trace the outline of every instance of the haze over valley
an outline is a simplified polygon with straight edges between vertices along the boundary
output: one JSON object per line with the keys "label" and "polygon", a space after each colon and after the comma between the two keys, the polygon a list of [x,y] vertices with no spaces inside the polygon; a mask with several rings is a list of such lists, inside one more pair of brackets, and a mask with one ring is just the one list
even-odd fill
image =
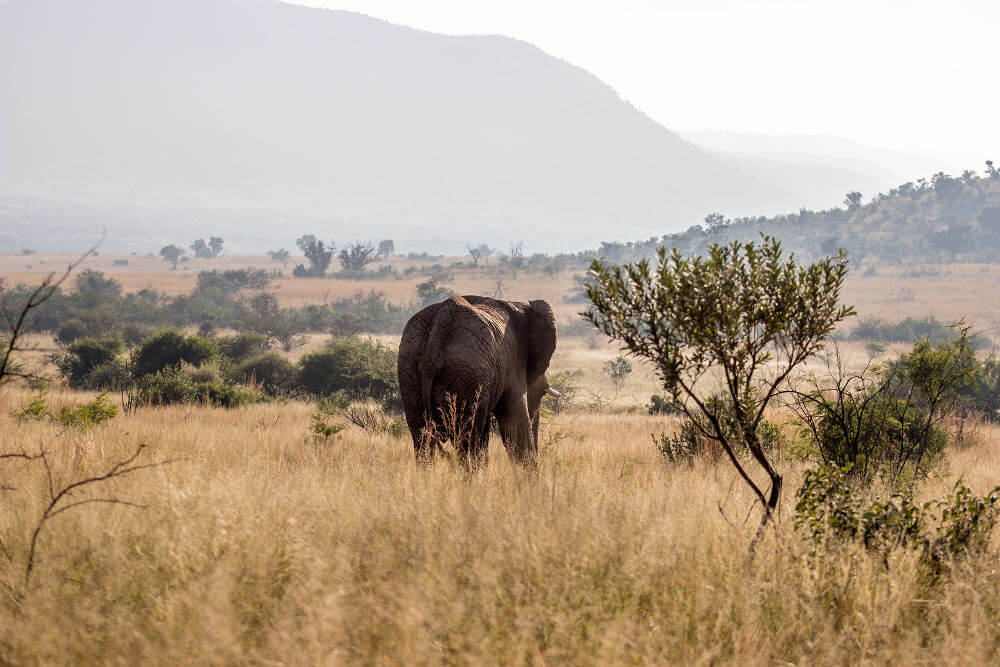
{"label": "haze over valley", "polygon": [[11,249],[68,250],[84,245],[106,226],[106,250],[134,251],[213,230],[229,239],[233,251],[292,244],[293,229],[311,229],[327,238],[392,237],[404,248],[454,253],[470,240],[502,245],[513,239],[528,239],[531,251],[581,250],[605,240],[639,238],[681,231],[714,211],[731,216],[773,214],[838,205],[845,191],[875,192],[930,173],[940,162],[917,155],[892,155],[841,142],[839,153],[806,138],[778,150],[746,147],[697,131],[681,136],[651,120],[596,77],[525,42],[497,36],[456,37],[422,32],[353,13],[308,8],[267,0],[7,0],[0,9],[0,243]]}

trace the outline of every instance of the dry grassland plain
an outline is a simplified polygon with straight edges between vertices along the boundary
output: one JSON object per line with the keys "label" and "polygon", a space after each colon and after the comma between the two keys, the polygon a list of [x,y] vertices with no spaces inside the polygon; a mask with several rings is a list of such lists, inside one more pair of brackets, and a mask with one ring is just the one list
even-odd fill
{"label": "dry grassland plain", "polygon": [[[274,402],[229,410],[198,406],[145,407],[87,431],[12,419],[32,394],[14,386],[0,391],[0,452],[48,452],[54,487],[106,470],[145,443],[139,463],[170,462],[82,490],[74,500],[115,498],[143,507],[89,503],[46,522],[29,582],[23,576],[32,532],[49,499],[49,481],[38,461],[0,460],[0,663],[419,664],[547,664],[670,663],[697,664],[993,663],[1000,647],[1000,568],[996,540],[984,557],[959,561],[944,582],[928,587],[914,553],[898,549],[885,561],[853,546],[818,548],[792,529],[794,494],[806,465],[782,451],[777,465],[787,477],[778,529],[767,533],[753,561],[746,552],[760,516],[727,461],[670,466],[652,444],[650,434],[677,429],[678,421],[639,409],[658,388],[653,374],[640,363],[618,391],[600,371],[616,347],[565,337],[553,360],[552,371],[582,369],[584,388],[575,406],[544,421],[537,473],[512,468],[495,438],[487,466],[469,473],[445,458],[417,468],[409,439],[349,428],[325,443],[311,436],[309,402]],[[933,313],[945,321],[963,317],[984,330],[1000,319],[1000,266],[952,265],[936,270],[878,266],[874,275],[851,275],[844,297],[862,313],[892,319]],[[1000,483],[1000,428],[982,425],[971,445],[948,450],[948,465],[919,489],[921,499],[943,496],[961,479],[979,493]],[[200,267],[276,266],[263,258],[229,257],[173,273],[158,258],[130,257],[126,267],[102,255],[86,265],[116,276],[128,291],[150,286],[176,293],[189,291]],[[396,281],[278,280],[283,302],[302,305],[376,288],[396,300],[413,299],[417,278]],[[567,319],[581,306],[561,303],[571,279],[566,275],[523,274],[509,281],[508,299],[548,298]],[[0,275],[13,282],[36,282],[46,269],[65,264],[66,257],[0,255]],[[460,273],[449,287],[464,293],[487,290],[490,277]],[[53,386],[48,399],[55,409],[93,396]],[[791,440],[796,433],[786,414],[775,414]]]}

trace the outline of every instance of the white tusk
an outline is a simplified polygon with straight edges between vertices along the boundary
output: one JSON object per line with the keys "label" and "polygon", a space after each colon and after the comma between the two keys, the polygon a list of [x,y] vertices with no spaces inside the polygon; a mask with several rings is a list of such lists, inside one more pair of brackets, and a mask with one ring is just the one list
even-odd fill
{"label": "white tusk", "polygon": [[550,386],[546,388],[546,393],[554,397],[561,397],[561,393],[556,390]]}

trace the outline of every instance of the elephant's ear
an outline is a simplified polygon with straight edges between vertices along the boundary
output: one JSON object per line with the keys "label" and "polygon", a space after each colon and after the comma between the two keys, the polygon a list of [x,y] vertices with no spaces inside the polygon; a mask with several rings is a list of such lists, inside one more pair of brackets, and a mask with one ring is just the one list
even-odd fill
{"label": "elephant's ear", "polygon": [[527,366],[527,380],[529,384],[533,383],[537,378],[545,372],[556,347],[557,334],[554,311],[549,303],[543,300],[530,301],[529,307],[526,312],[527,328],[526,334]]}

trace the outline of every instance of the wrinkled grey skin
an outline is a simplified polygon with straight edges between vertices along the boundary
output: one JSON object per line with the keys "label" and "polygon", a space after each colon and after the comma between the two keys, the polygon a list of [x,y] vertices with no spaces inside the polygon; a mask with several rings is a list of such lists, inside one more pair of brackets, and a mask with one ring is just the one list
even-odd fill
{"label": "wrinkled grey skin", "polygon": [[503,301],[481,296],[457,296],[422,309],[411,318],[404,329],[399,349],[398,372],[404,409],[418,461],[431,457],[444,440],[451,440],[464,461],[481,459],[487,453],[491,414],[495,416],[505,448],[514,461],[532,464],[537,456],[538,415],[542,397],[549,389],[545,374],[556,345],[556,329],[553,310],[547,302],[539,300],[528,303]]}

